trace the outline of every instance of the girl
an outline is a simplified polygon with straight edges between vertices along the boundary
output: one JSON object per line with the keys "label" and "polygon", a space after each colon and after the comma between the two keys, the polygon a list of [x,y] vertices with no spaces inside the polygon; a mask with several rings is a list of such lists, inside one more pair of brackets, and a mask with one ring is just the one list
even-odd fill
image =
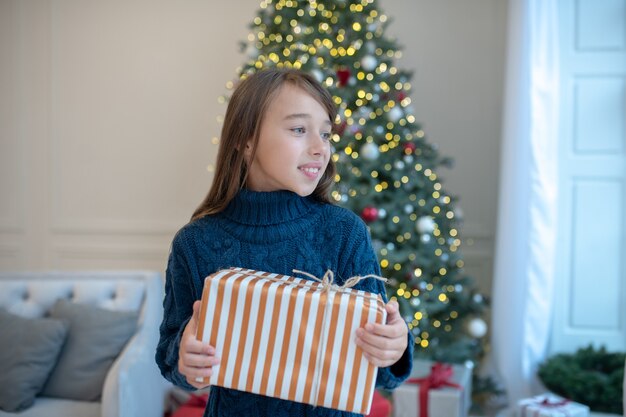
{"label": "girl", "polygon": [[[199,306],[205,277],[222,268],[234,266],[290,275],[295,268],[320,277],[329,269],[335,272],[338,284],[355,275],[381,274],[365,223],[351,212],[331,204],[329,194],[335,175],[330,143],[336,112],[331,95],[309,75],[295,70],[272,69],[258,72],[241,82],[230,98],[222,131],[215,176],[209,193],[194,213],[190,222],[178,232],[173,241],[166,274],[166,292],[156,360],[165,378],[185,389],[204,388],[195,378],[212,376],[212,367],[220,363],[219,354],[214,347],[196,340]],[[368,324],[356,332],[356,341],[369,361],[378,366],[377,386],[392,389],[401,383],[411,372],[413,344],[395,301],[386,305],[388,315],[386,324]],[[212,386],[205,416],[348,416],[354,414]],[[379,280],[364,279],[354,288],[380,294],[386,300],[384,286]]]}

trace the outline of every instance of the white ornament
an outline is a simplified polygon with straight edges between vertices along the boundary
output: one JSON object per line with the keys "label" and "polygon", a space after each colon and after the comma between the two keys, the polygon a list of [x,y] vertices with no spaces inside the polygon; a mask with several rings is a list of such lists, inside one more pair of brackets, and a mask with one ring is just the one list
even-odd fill
{"label": "white ornament", "polygon": [[404,207],[404,210],[406,214],[410,214],[414,211],[414,207],[412,205],[408,204],[407,203]]}
{"label": "white ornament", "polygon": [[361,67],[366,71],[370,72],[376,69],[378,63],[375,57],[371,55],[367,55],[361,59]]}
{"label": "white ornament", "polygon": [[259,55],[259,51],[255,44],[253,43],[249,43],[246,48],[245,53],[247,56],[254,59],[258,57]]}
{"label": "white ornament", "polygon": [[421,302],[419,298],[417,297],[412,297],[411,302],[410,300],[411,304],[415,307],[417,307],[419,306]]}
{"label": "white ornament", "polygon": [[382,126],[378,125],[377,125],[375,129],[375,131],[378,135],[382,135],[384,132],[384,128]]}
{"label": "white ornament", "polygon": [[400,170],[404,169],[405,165],[403,161],[402,160],[398,160],[394,163],[394,167],[399,170]]}
{"label": "white ornament", "polygon": [[435,229],[435,223],[431,216],[423,216],[418,219],[416,223],[416,227],[417,231],[423,234],[428,234],[432,233]]}
{"label": "white ornament", "polygon": [[403,111],[398,107],[400,106],[394,106],[387,114],[390,121],[394,122],[395,123],[403,117]]}
{"label": "white ornament", "polygon": [[371,161],[376,160],[379,156],[380,152],[379,151],[378,146],[373,143],[366,143],[361,149],[361,154],[366,160],[370,160]]}
{"label": "white ornament", "polygon": [[368,117],[372,111],[369,107],[365,106],[361,107],[360,107],[358,111],[358,115],[361,117]]}
{"label": "white ornament", "polygon": [[378,210],[378,215],[380,219],[381,219],[385,218],[387,214],[385,209],[383,208],[382,208]]}
{"label": "white ornament", "polygon": [[420,236],[420,239],[422,243],[426,243],[430,242],[431,238],[431,235],[427,234],[424,234]]}
{"label": "white ornament", "polygon": [[376,48],[376,46],[373,42],[369,41],[365,43],[366,50],[370,53],[374,53]]}
{"label": "white ornament", "polygon": [[355,134],[359,131],[360,127],[360,126],[356,124],[351,124],[353,125],[350,125],[348,130],[353,134]]}
{"label": "white ornament", "polygon": [[323,78],[324,76],[322,72],[318,69],[312,69],[310,72],[313,77],[319,82],[323,82]]}
{"label": "white ornament", "polygon": [[474,318],[469,321],[467,328],[470,335],[475,338],[481,338],[485,336],[487,332],[487,325],[485,321],[480,318]]}

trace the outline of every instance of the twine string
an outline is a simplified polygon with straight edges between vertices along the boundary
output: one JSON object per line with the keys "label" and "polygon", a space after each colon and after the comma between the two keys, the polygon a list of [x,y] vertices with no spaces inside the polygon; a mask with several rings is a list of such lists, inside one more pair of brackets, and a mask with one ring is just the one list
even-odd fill
{"label": "twine string", "polygon": [[[346,280],[343,285],[336,285],[334,279],[334,273],[328,269],[321,279],[307,272],[295,269],[293,269],[293,273],[304,275],[322,284],[322,290],[328,294],[323,316],[322,321],[322,327],[323,331],[321,344],[317,353],[316,363],[313,380],[313,391],[315,394],[315,403],[318,404],[320,394],[319,390],[322,364],[322,354],[326,351],[326,347],[328,340],[328,327],[327,322],[332,303],[330,291],[345,293],[356,285],[362,280],[368,278],[372,278],[386,283],[388,279],[373,274],[362,276],[355,276]],[[364,296],[365,298],[375,298],[370,296],[371,297]],[[359,293],[353,295],[361,296]],[[377,297],[375,299],[379,301]]]}

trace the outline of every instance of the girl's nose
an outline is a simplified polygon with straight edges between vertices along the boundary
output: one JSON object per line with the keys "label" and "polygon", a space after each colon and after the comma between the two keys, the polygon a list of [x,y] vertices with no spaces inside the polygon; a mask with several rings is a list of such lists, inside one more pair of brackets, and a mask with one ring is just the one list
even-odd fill
{"label": "girl's nose", "polygon": [[326,140],[319,134],[318,133],[314,133],[310,141],[310,148],[309,148],[312,154],[316,155],[323,154],[327,148],[328,145]]}

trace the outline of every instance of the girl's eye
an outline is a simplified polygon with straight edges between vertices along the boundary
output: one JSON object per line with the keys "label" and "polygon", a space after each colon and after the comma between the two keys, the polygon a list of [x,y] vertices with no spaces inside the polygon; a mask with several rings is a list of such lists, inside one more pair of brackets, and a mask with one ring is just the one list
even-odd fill
{"label": "girl's eye", "polygon": [[329,132],[323,132],[322,131],[321,136],[324,140],[330,140],[331,136],[331,133]]}
{"label": "girl's eye", "polygon": [[297,134],[304,134],[306,132],[304,128],[302,127],[291,128],[292,132],[293,132]]}

